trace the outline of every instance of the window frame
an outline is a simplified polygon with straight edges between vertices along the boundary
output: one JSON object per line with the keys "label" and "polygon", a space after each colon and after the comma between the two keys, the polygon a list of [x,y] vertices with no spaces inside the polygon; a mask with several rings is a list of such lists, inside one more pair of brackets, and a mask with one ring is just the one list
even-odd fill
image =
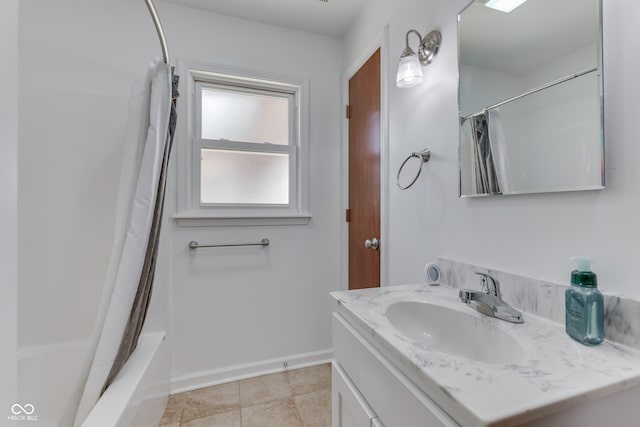
{"label": "window frame", "polygon": [[[278,89],[279,90],[259,88],[251,86],[238,86],[199,79],[195,81],[194,108],[194,122],[193,153],[192,164],[194,168],[193,175],[193,192],[192,203],[194,208],[215,208],[223,210],[257,210],[267,208],[285,209],[290,210],[297,205],[297,167],[298,137],[297,133],[298,123],[298,94],[296,88]],[[254,203],[249,204],[235,203],[205,203],[201,200],[196,201],[196,195],[201,195],[201,164],[199,160],[202,149],[208,149],[260,153],[288,154],[289,179],[288,204],[280,204]],[[202,115],[200,109],[202,105],[202,91],[206,88],[211,88],[233,93],[244,93],[283,98],[288,100],[288,144],[269,144],[217,139],[206,139],[202,137]]]}
{"label": "window frame", "polygon": [[[180,226],[227,225],[296,225],[309,223],[311,217],[309,206],[309,177],[308,80],[301,78],[197,62],[180,61],[181,93],[179,104],[178,124],[180,128],[177,153],[178,165],[178,209],[174,217]],[[200,156],[202,148],[225,149],[261,153],[289,153],[289,204],[202,204],[200,198]],[[197,102],[201,102],[201,87],[221,88],[239,92],[261,93],[286,97],[290,97],[290,143],[285,145],[202,139],[201,134],[201,124]]]}

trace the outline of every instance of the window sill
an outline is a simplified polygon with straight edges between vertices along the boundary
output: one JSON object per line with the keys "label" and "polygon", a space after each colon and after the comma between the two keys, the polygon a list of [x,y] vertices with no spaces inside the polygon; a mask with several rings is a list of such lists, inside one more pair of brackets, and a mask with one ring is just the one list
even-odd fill
{"label": "window sill", "polygon": [[233,216],[216,216],[194,213],[175,214],[173,217],[179,227],[196,227],[229,226],[269,226],[292,225],[307,225],[312,218],[311,214],[272,215]]}

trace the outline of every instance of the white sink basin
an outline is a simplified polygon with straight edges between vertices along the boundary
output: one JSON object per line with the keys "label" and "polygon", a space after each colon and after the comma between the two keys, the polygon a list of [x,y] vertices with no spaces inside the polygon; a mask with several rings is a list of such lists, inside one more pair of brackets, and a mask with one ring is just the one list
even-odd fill
{"label": "white sink basin", "polygon": [[389,322],[404,335],[434,350],[453,355],[459,355],[472,360],[495,364],[504,364],[521,362],[525,356],[524,348],[509,333],[498,328],[492,324],[494,319],[480,319],[467,313],[431,303],[411,301],[401,301],[390,304],[386,310],[386,316]]}

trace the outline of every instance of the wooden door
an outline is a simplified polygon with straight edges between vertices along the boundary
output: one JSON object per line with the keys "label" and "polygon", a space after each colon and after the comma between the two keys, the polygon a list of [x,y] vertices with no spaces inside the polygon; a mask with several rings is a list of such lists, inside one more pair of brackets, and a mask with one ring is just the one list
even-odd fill
{"label": "wooden door", "polygon": [[[380,131],[380,50],[378,49],[356,73],[349,81],[349,105],[348,109],[349,127],[349,209],[347,215],[349,223],[349,289],[376,287],[380,285]],[[371,243],[370,247],[364,246],[367,241]]]}

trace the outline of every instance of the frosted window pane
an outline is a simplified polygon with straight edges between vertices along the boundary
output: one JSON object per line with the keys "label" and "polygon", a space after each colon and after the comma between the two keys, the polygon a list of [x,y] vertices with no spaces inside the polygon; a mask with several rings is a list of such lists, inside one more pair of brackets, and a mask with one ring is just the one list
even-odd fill
{"label": "frosted window pane", "polygon": [[232,92],[208,88],[202,88],[202,101],[201,134],[203,139],[224,139],[234,141],[289,145],[289,98],[257,94]]}
{"label": "frosted window pane", "polygon": [[201,149],[201,203],[240,204],[289,204],[289,154],[271,153],[261,153],[212,149]]}

